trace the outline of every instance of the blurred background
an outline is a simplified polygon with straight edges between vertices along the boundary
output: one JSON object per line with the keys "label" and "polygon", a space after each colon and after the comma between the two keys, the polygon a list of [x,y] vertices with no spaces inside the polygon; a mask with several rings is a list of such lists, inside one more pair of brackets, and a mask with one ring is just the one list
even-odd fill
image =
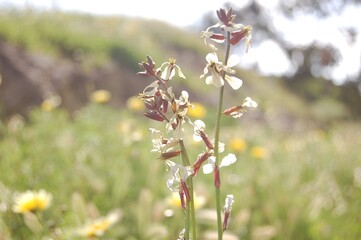
{"label": "blurred background", "polygon": [[[150,55],[159,66],[173,56],[188,79],[176,79],[173,86],[177,93],[186,88],[195,107],[189,114],[192,119],[204,119],[212,134],[218,92],[198,78],[206,64],[205,57],[210,50],[203,43],[199,33],[217,22],[216,11],[221,7],[232,8],[237,17],[235,21],[253,27],[251,48],[246,54],[243,46],[233,48],[231,53],[241,59],[236,74],[245,82],[238,92],[227,90],[225,107],[237,105],[248,95],[258,102],[258,108],[249,112],[240,120],[224,119],[223,139],[230,152],[235,152],[239,160],[235,168],[223,171],[224,193],[235,192],[236,203],[228,239],[361,239],[361,161],[358,149],[361,143],[361,40],[360,36],[361,4],[356,0],[313,0],[291,1],[282,0],[206,1],[134,1],[8,0],[0,0],[0,239],[22,239],[30,234],[31,239],[76,239],[70,232],[89,220],[105,214],[115,208],[121,208],[122,218],[115,228],[106,233],[106,239],[175,239],[181,228],[182,211],[168,202],[169,193],[165,185],[167,174],[155,155],[150,158],[151,140],[147,129],[155,124],[142,117],[143,108],[136,96],[150,83],[135,74],[140,70],[138,63]],[[10,210],[14,194],[30,189],[43,188],[57,196],[40,232]],[[208,211],[214,205],[212,184],[209,177],[199,176],[198,192],[206,200],[199,214],[203,239],[212,239],[213,213]],[[191,144],[194,159],[202,147]],[[144,212],[139,212],[138,204],[145,207]]]}

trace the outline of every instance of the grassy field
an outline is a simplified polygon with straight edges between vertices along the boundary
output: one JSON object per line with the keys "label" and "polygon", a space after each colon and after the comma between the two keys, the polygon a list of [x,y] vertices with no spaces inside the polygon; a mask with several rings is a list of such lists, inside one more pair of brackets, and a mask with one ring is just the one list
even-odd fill
{"label": "grassy field", "polygon": [[[183,211],[166,186],[168,175],[163,164],[151,150],[152,146],[149,128],[159,128],[154,123],[146,120],[141,113],[132,108],[124,109],[115,109],[106,104],[90,103],[72,115],[60,108],[40,106],[34,109],[26,120],[16,115],[5,122],[0,122],[0,240],[51,240],[101,239],[144,240],[176,239],[183,226]],[[320,240],[361,239],[361,163],[360,159],[361,131],[360,122],[338,121],[334,119],[346,119],[347,113],[342,104],[334,105],[335,99],[316,106],[308,103],[285,88],[280,79],[261,77],[251,72],[239,71],[244,83],[240,93],[226,92],[226,102],[253,95],[259,105],[256,111],[247,113],[241,120],[224,119],[220,138],[226,145],[226,153],[232,152],[237,155],[238,161],[221,172],[221,188],[222,200],[227,194],[234,193],[235,199],[230,224],[224,239],[285,240],[311,239]],[[201,117],[211,132],[214,127],[214,98],[208,98],[214,92],[204,87],[204,81],[197,81],[202,68],[196,70],[194,65],[203,65],[205,61],[203,55],[204,47],[200,37],[159,23],[111,17],[96,18],[86,15],[75,15],[58,12],[35,12],[30,9],[24,12],[14,11],[0,12],[0,37],[30,52],[39,52],[59,58],[72,58],[80,52],[83,57],[85,67],[93,67],[114,58],[133,70],[138,71],[138,64],[150,52],[159,67],[169,56],[179,58],[181,66],[187,77],[184,83],[200,100],[208,99],[209,103]],[[213,177],[200,172],[195,179],[199,239],[212,240],[216,228]],[[30,202],[40,210],[24,214],[16,208],[18,196],[27,191],[40,191],[44,189],[49,195],[41,195],[41,200]],[[186,130],[185,143],[192,163],[204,147],[191,140],[192,127]],[[101,236],[90,238],[83,234],[96,231]],[[189,52],[196,59],[201,55],[200,60],[189,61]]]}
{"label": "grassy field", "polygon": [[[179,206],[174,206],[167,200],[171,195],[165,184],[167,174],[161,161],[150,151],[151,145],[148,127],[156,127],[135,112],[110,108],[104,105],[91,104],[71,117],[60,109],[48,112],[40,109],[34,110],[28,123],[19,117],[13,117],[9,123],[1,125],[0,156],[0,239],[85,239],[75,233],[89,222],[116,210],[120,219],[104,233],[103,239],[175,239],[183,224],[183,213]],[[357,123],[339,123],[327,131],[314,129],[301,132],[283,132],[254,122],[241,122],[225,126],[222,133],[227,150],[236,153],[240,161],[222,172],[222,196],[233,192],[236,202],[233,209],[229,233],[241,239],[360,239],[361,187],[361,167],[359,151],[361,130]],[[201,173],[195,179],[196,193],[207,201],[197,210],[200,234],[207,234],[215,229],[212,177]],[[44,189],[53,196],[51,204],[43,213],[28,217],[12,211],[15,193]],[[201,147],[186,138],[191,159],[196,157]],[[209,239],[204,235],[202,239]]]}

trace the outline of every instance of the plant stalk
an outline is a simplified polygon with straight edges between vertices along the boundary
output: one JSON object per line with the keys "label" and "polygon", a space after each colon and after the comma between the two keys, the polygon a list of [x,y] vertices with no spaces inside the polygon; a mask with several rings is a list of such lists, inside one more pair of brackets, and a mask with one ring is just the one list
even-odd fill
{"label": "plant stalk", "polygon": [[[215,161],[215,169],[218,168],[219,164],[219,140],[221,121],[223,103],[224,93],[224,87],[223,85],[220,89],[219,99],[217,113],[216,121],[215,134],[215,147],[214,151]],[[217,214],[217,222],[218,236],[218,240],[222,240],[223,236],[223,235],[222,212],[220,194],[220,188],[216,186],[215,187],[216,208]],[[228,31],[227,33],[227,44],[225,56],[224,65],[227,65],[229,57],[230,51],[230,45],[229,41],[230,37],[230,33]],[[224,71],[221,78],[225,79],[225,72]],[[220,172],[219,174],[219,179],[220,177]]]}
{"label": "plant stalk", "polygon": [[[186,239],[188,240],[189,238],[189,228],[191,228],[192,235],[192,239],[197,240],[196,225],[195,215],[194,200],[193,177],[194,176],[189,176],[187,179],[187,184],[190,194],[190,199],[189,203],[187,200],[186,226],[188,226],[188,231],[186,227]],[[182,139],[180,139],[179,142],[180,143],[182,160],[184,166],[190,166],[190,162],[189,159],[184,143]]]}

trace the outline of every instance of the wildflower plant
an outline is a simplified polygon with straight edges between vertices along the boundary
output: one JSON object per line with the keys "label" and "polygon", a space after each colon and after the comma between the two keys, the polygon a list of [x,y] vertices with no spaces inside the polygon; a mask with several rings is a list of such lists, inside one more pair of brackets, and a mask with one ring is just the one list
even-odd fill
{"label": "wildflower plant", "polygon": [[[188,92],[184,90],[177,96],[171,85],[174,77],[186,78],[181,69],[173,58],[157,67],[152,58],[148,55],[146,61],[139,64],[143,71],[137,75],[154,80],[139,95],[145,106],[145,116],[155,121],[164,123],[164,130],[150,128],[153,147],[152,152],[156,152],[169,173],[169,178],[166,183],[167,187],[173,192],[177,194],[182,207],[185,213],[185,220],[184,227],[180,232],[178,239],[197,239],[195,212],[195,198],[193,182],[202,167],[204,175],[213,173],[217,215],[218,239],[222,239],[223,233],[228,227],[232,206],[235,200],[233,194],[227,194],[223,211],[223,218],[220,195],[221,183],[220,169],[236,162],[237,158],[233,153],[229,153],[220,160],[220,155],[225,149],[224,143],[220,141],[221,120],[222,114],[236,118],[241,117],[247,108],[257,107],[257,103],[248,96],[243,102],[223,111],[223,102],[224,88],[228,85],[234,90],[238,90],[244,82],[236,76],[236,72],[233,68],[237,63],[236,58],[230,57],[230,47],[239,44],[244,38],[247,50],[250,46],[252,27],[233,22],[235,18],[232,9],[226,10],[221,8],[217,12],[219,22],[203,31],[201,35],[205,44],[211,48],[212,52],[207,54],[206,59],[207,63],[200,78],[205,80],[206,85],[213,85],[220,90],[217,113],[215,117],[216,123],[213,137],[206,132],[206,124],[199,119],[193,120],[188,115],[188,111],[192,106]],[[203,142],[205,147],[203,152],[199,153],[196,157],[189,157],[184,140],[184,128],[188,125],[194,129],[193,140],[199,142]],[[224,60],[220,59],[216,44],[225,44],[225,53]],[[212,31],[217,29],[217,33]]]}

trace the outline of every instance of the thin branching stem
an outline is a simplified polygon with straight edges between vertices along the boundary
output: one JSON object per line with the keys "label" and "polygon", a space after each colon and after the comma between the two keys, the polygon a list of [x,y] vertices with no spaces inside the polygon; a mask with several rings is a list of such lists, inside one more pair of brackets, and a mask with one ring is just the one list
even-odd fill
{"label": "thin branching stem", "polygon": [[[190,221],[191,223],[192,235],[192,239],[197,240],[196,225],[195,215],[194,200],[193,177],[194,176],[189,176],[187,179],[187,185],[189,189],[190,195],[190,201],[187,201],[187,205],[186,222],[188,220],[185,225],[188,226],[188,231],[186,227],[186,239],[189,239],[189,233]],[[181,152],[182,160],[184,166],[190,166],[190,163],[188,155],[184,144],[183,139],[180,139],[179,142],[181,148]]]}
{"label": "thin branching stem", "polygon": [[[216,160],[215,163],[215,171],[218,167],[219,163],[219,140],[221,121],[223,102],[224,91],[224,87],[223,85],[220,89],[219,99],[217,113],[215,132],[215,144],[214,155]],[[222,212],[221,205],[220,192],[220,188],[216,186],[215,187],[216,206],[217,216],[217,217],[218,240],[222,240],[223,236]],[[227,65],[230,52],[230,44],[229,42],[230,34],[231,33],[227,32],[227,44],[225,56],[224,64]],[[225,72],[224,71],[222,77],[224,80],[225,76]]]}

